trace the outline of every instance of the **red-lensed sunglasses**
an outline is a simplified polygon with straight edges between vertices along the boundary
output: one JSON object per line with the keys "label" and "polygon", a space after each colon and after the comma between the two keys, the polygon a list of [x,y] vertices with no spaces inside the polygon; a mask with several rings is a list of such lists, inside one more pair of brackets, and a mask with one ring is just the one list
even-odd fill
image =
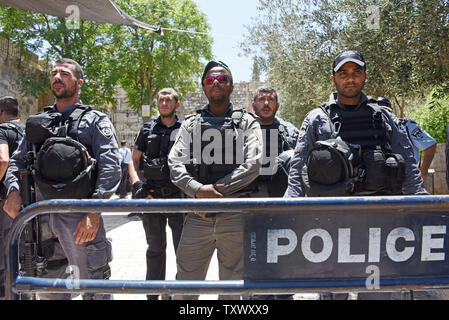
{"label": "red-lensed sunglasses", "polygon": [[224,84],[228,82],[229,81],[229,77],[226,75],[220,75],[216,76],[210,76],[204,79],[204,84],[207,85],[212,85],[216,79],[220,84]]}

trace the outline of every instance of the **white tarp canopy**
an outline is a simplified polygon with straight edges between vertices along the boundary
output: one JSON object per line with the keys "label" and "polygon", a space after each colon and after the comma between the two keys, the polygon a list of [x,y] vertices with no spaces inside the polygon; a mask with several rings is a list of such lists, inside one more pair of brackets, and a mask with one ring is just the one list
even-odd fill
{"label": "white tarp canopy", "polygon": [[74,6],[78,11],[80,19],[113,24],[117,24],[143,28],[161,34],[161,27],[150,26],[131,17],[121,10],[120,7],[111,0],[0,0],[1,5],[47,14],[60,17],[68,17],[72,15]]}

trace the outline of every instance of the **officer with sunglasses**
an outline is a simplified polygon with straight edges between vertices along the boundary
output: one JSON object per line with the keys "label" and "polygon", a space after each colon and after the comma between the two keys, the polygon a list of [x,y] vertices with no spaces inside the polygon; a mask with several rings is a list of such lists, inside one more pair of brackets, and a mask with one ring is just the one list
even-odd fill
{"label": "officer with sunglasses", "polygon": [[[230,68],[221,61],[211,61],[206,65],[202,78],[202,87],[209,103],[194,115],[187,117],[181,126],[168,160],[172,182],[191,198],[203,198],[248,197],[255,189],[250,185],[259,175],[262,147],[262,139],[260,126],[256,118],[244,110],[235,108],[229,99],[234,88]],[[220,280],[239,280],[243,278],[243,230],[244,222],[242,213],[224,211],[220,213],[191,213],[186,216],[182,235],[177,251],[177,280],[205,280],[211,257],[217,248]],[[221,299],[235,299],[239,296],[220,296]],[[198,297],[192,296],[184,296],[185,299],[193,299]]]}

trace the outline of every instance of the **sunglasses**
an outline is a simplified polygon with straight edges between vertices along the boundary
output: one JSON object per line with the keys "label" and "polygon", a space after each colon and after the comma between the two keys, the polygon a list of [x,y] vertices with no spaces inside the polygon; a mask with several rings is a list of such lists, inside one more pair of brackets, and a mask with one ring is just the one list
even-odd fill
{"label": "sunglasses", "polygon": [[229,81],[229,77],[226,75],[220,75],[216,76],[210,76],[204,79],[204,84],[207,85],[212,85],[216,79],[220,84],[224,84],[228,82]]}

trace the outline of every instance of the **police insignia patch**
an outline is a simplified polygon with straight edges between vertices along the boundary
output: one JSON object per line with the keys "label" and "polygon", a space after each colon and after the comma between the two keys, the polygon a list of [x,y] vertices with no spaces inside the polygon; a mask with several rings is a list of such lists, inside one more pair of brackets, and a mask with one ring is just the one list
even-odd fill
{"label": "police insignia patch", "polygon": [[423,134],[420,128],[415,128],[412,132],[411,134],[415,137],[419,139],[420,139],[424,138]]}
{"label": "police insignia patch", "polygon": [[100,131],[102,135],[106,137],[107,139],[111,139],[113,135],[113,131],[110,123],[106,121],[101,121],[98,125]]}

